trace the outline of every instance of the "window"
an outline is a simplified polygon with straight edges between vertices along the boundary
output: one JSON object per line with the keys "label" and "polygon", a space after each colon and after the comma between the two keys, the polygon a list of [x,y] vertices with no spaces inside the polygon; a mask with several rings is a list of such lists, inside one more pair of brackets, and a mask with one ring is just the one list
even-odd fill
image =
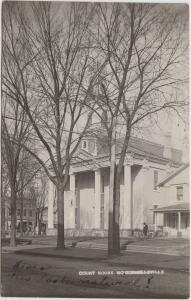
{"label": "window", "polygon": [[177,228],[178,224],[178,217],[177,213],[165,213],[164,216],[164,226],[167,227],[173,228]]}
{"label": "window", "polygon": [[82,145],[82,149],[86,149],[87,147],[87,142],[85,141],[83,141]]}
{"label": "window", "polygon": [[20,216],[20,209],[18,209],[17,212],[17,216]]}
{"label": "window", "polygon": [[8,209],[9,215],[10,217],[11,215],[11,209],[10,208]]}
{"label": "window", "polygon": [[32,210],[29,210],[29,216],[32,217]]}
{"label": "window", "polygon": [[158,178],[158,171],[156,170],[154,170],[154,190],[157,190]]}
{"label": "window", "polygon": [[78,211],[78,209],[79,208],[75,207],[75,225],[77,225]]}
{"label": "window", "polygon": [[23,212],[23,216],[26,217],[26,209],[24,209]]}
{"label": "window", "polygon": [[104,175],[102,175],[101,178],[101,193],[104,193]]}
{"label": "window", "polygon": [[183,186],[177,186],[177,200],[181,200],[179,201],[183,200]]}

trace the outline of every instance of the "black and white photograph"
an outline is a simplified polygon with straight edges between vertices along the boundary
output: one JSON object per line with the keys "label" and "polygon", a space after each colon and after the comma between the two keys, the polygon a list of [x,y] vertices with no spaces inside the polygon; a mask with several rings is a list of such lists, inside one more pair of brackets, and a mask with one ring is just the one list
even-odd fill
{"label": "black and white photograph", "polygon": [[190,295],[190,219],[189,164],[189,6],[187,2],[166,3],[129,1],[118,2],[70,1],[21,1],[2,1],[1,6],[1,297],[86,298],[143,299],[188,299]]}

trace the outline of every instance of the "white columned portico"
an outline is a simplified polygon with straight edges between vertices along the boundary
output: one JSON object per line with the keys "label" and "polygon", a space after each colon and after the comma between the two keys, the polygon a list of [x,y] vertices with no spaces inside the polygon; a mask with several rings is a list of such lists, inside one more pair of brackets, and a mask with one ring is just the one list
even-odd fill
{"label": "white columned portico", "polygon": [[97,169],[96,171],[95,169],[95,206],[94,204],[95,210],[95,227],[96,229],[100,229],[101,223],[100,217],[101,203],[101,169]]}
{"label": "white columned portico", "polygon": [[132,187],[131,168],[133,164],[133,160],[131,156],[127,156],[125,160],[124,169],[124,180],[123,199],[123,204],[122,221],[121,228],[124,229],[128,229],[132,230],[133,228],[133,212],[132,193]]}
{"label": "white columned portico", "polygon": [[71,224],[71,228],[75,228],[75,218],[76,202],[75,187],[75,174],[73,173],[71,174],[70,175],[70,184],[71,200],[72,209]]}
{"label": "white columned portico", "polygon": [[48,194],[48,234],[51,234],[52,230],[53,232],[54,226],[54,198],[55,190],[55,186],[51,180],[49,180],[49,184],[47,185],[49,185]]}

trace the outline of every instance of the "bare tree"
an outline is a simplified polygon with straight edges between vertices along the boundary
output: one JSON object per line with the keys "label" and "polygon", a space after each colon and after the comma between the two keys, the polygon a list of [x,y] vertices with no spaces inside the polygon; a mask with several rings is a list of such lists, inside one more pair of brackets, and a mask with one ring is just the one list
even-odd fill
{"label": "bare tree", "polygon": [[[107,4],[97,4],[97,19],[95,18],[94,28],[99,27],[98,35],[93,28],[92,33],[96,41],[100,60],[107,60],[108,64],[100,76],[100,87],[98,93],[99,103],[99,110],[96,111],[104,123],[108,138],[111,165],[110,170],[110,194],[108,248],[109,254],[120,252],[119,214],[120,208],[120,178],[126,153],[128,148],[129,140],[132,133],[137,127],[141,128],[146,120],[151,119],[162,111],[175,111],[179,116],[186,104],[186,99],[178,98],[178,91],[185,83],[185,79],[180,72],[176,72],[184,59],[187,47],[185,43],[187,39],[185,25],[183,21],[188,19],[177,9],[170,11],[168,5],[140,4],[129,3]],[[116,139],[119,135],[119,129],[123,134],[122,144],[118,163],[116,166],[116,148],[115,150]]]}
{"label": "bare tree", "polygon": [[20,234],[22,237],[23,233],[23,219],[24,215],[25,203],[27,198],[30,199],[28,195],[28,190],[31,188],[29,187],[36,184],[36,178],[41,170],[41,167],[34,157],[29,154],[28,151],[24,150],[22,146],[22,151],[20,157],[20,159],[17,171],[17,189],[18,199],[20,210]]}
{"label": "bare tree", "polygon": [[[8,103],[6,103],[6,108],[2,115],[2,158],[1,187],[1,191],[2,219],[2,233],[5,229],[5,222],[7,222],[5,215],[5,209],[6,203],[9,198],[10,194],[12,194],[11,190],[12,188],[10,182],[11,182],[10,175],[13,171],[15,174],[14,178],[15,184],[15,190],[16,198],[11,199],[11,204],[14,200],[15,204],[15,215],[17,204],[20,211],[20,233],[22,237],[23,231],[23,208],[25,193],[28,187],[29,183],[34,185],[34,178],[41,168],[36,160],[27,152],[23,148],[22,144],[27,142],[29,145],[30,138],[29,123],[21,119],[21,110],[16,110],[14,116]],[[18,140],[18,132],[24,131],[24,127],[26,131],[25,130]],[[4,101],[2,101],[2,108],[4,105]],[[17,126],[20,121],[20,128]],[[16,131],[14,130],[16,125]],[[15,226],[11,226],[11,228]]]}
{"label": "bare tree", "polygon": [[[76,151],[87,128],[91,113],[87,116],[84,125],[84,117],[87,113],[87,102],[91,107],[93,101],[90,100],[89,93],[96,81],[96,75],[99,71],[91,67],[96,58],[95,52],[91,48],[91,37],[88,31],[89,23],[92,17],[92,6],[82,3],[58,3],[44,2],[20,4],[5,2],[3,6],[3,48],[2,52],[3,68],[2,82],[3,92],[20,105],[25,111],[32,126],[37,140],[38,150],[42,149],[39,156],[25,145],[23,146],[30,154],[34,156],[45,171],[50,180],[56,185],[58,214],[57,248],[64,248],[64,189],[68,179],[71,159]],[[13,65],[16,69],[19,85],[13,70]],[[51,165],[50,169],[46,163],[47,159]]]}
{"label": "bare tree", "polygon": [[26,144],[28,142],[30,130],[29,131],[30,125],[24,121],[26,121],[26,115],[24,111],[19,107],[18,103],[10,101],[5,95],[2,99],[2,158],[5,167],[7,171],[7,179],[10,190],[11,206],[10,208],[11,212],[11,231],[10,246],[16,246],[16,206],[17,198],[19,187],[18,183],[19,165],[21,162],[22,153],[23,151],[22,144]]}

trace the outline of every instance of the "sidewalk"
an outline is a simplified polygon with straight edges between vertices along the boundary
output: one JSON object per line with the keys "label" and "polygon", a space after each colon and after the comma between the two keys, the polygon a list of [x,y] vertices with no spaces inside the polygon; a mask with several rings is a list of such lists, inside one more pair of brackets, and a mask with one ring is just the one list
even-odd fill
{"label": "sidewalk", "polygon": [[[47,248],[54,247],[54,245],[42,244],[44,245],[40,244],[32,244],[28,245],[17,245],[16,247],[4,246],[1,247],[1,252],[4,253],[8,253],[12,252],[23,251],[28,250],[41,248],[44,247],[42,248]],[[71,247],[72,243],[71,242],[67,242],[65,243],[66,247]],[[56,247],[56,242],[55,245]]]}
{"label": "sidewalk", "polygon": [[61,258],[75,260],[93,261],[105,263],[111,266],[131,267],[135,267],[148,269],[149,268],[166,269],[170,270],[188,272],[189,270],[189,257],[172,256],[161,254],[135,253],[128,253],[122,250],[120,255],[108,257],[107,251],[98,249],[76,248],[68,248],[61,250],[59,250],[53,247],[42,247],[40,248],[34,248],[18,250],[14,251],[16,254],[37,256],[57,258]]}
{"label": "sidewalk", "polygon": [[[136,241],[130,242],[126,244],[121,243],[122,249],[128,252],[148,253],[151,254],[161,254],[173,256],[189,256],[190,253],[189,248],[189,244],[178,244],[171,242],[171,243],[167,241],[167,243],[163,242],[164,241],[150,240],[139,240],[141,241]],[[101,240],[96,240],[94,241],[90,241],[78,242],[76,246],[76,247],[80,248],[97,249],[107,250],[107,244],[105,241]]]}
{"label": "sidewalk", "polygon": [[[189,244],[189,240],[179,239],[145,239],[141,240],[125,239],[121,239],[121,250],[130,253],[151,254],[159,255],[178,256],[183,257],[181,256],[189,257],[190,253]],[[79,249],[95,250],[99,250],[107,253],[107,248],[108,244],[107,238],[87,239],[76,239],[72,238],[74,239],[69,239],[65,241],[65,246],[71,249],[75,248]],[[48,248],[56,248],[56,241],[55,237],[44,237],[42,238],[32,238],[32,245],[18,245],[14,248],[10,248],[9,246],[2,246],[2,252],[4,253],[27,249]]]}

